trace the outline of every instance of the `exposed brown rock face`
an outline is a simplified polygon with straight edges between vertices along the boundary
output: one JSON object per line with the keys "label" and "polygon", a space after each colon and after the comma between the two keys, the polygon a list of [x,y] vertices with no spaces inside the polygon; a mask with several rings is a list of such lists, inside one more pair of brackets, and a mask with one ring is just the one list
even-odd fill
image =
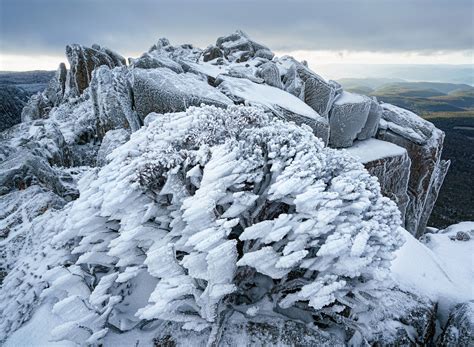
{"label": "exposed brown rock face", "polygon": [[102,48],[97,45],[93,45],[94,48],[90,48],[76,44],[66,46],[66,55],[70,65],[70,70],[68,76],[68,83],[67,87],[70,96],[79,96],[88,87],[92,77],[92,73],[95,68],[102,65],[106,65],[112,68],[116,66],[120,66],[125,65],[125,59],[116,53],[106,48]]}
{"label": "exposed brown rock face", "polygon": [[406,212],[406,221],[405,226],[415,237],[419,237],[425,232],[426,224],[449,166],[450,162],[441,160],[444,137],[444,133],[429,122],[422,119],[411,112],[392,105],[382,104],[383,109],[382,120],[377,135],[378,139],[394,143],[406,149],[411,160],[411,169],[408,190],[409,201]]}

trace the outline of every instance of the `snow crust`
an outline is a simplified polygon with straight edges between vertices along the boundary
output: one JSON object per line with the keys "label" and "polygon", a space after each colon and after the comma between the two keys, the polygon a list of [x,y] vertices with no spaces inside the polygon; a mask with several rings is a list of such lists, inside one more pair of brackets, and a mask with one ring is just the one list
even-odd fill
{"label": "snow crust", "polygon": [[239,78],[226,77],[222,77],[223,81],[218,88],[223,91],[239,97],[247,101],[251,104],[263,104],[271,109],[276,105],[295,113],[312,119],[322,119],[322,117],[308,105],[298,98],[280,89],[266,85],[261,84],[257,84],[248,80]]}
{"label": "snow crust", "polygon": [[[458,303],[474,300],[474,269],[473,265],[474,243],[472,237],[474,233],[474,222],[464,222],[453,226],[443,231],[425,235],[425,245],[419,241],[406,231],[403,232],[406,242],[396,253],[396,257],[391,267],[394,280],[404,289],[429,298],[439,303],[439,310],[443,322],[445,322],[451,308]],[[452,240],[458,231],[469,232],[472,240],[466,241]]]}
{"label": "snow crust", "polygon": [[366,140],[354,142],[353,146],[345,149],[345,151],[359,160],[363,163],[367,163],[376,160],[390,157],[401,156],[405,155],[407,153],[406,149],[395,144],[385,141],[372,138]]}

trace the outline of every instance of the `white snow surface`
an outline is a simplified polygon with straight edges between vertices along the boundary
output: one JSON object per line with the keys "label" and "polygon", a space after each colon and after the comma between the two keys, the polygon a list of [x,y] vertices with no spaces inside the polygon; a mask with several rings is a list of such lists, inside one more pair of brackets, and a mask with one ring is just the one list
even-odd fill
{"label": "white snow surface", "polygon": [[246,100],[251,104],[262,104],[272,109],[276,105],[297,114],[313,119],[323,119],[318,113],[300,99],[295,96],[280,89],[268,85],[258,84],[246,79],[223,76],[222,77],[224,81],[219,85],[219,89],[230,92],[230,93]]}
{"label": "white snow surface", "polygon": [[334,104],[337,105],[362,103],[366,102],[368,98],[362,95],[357,94],[348,92],[347,91],[343,91],[339,97],[335,100]]}
{"label": "white snow surface", "polygon": [[406,149],[395,144],[389,142],[372,138],[367,140],[359,141],[355,141],[352,147],[345,149],[346,152],[356,158],[362,163],[366,163],[380,159],[392,157],[399,156],[406,154]]}
{"label": "white snow surface", "polygon": [[[396,253],[396,258],[392,263],[392,276],[401,288],[428,297],[439,304],[439,313],[442,321],[446,320],[449,311],[454,305],[474,299],[474,222],[464,222],[452,226],[435,234],[425,234],[425,244],[417,240],[408,231],[404,232],[406,242]],[[451,240],[459,231],[464,231],[471,234],[471,240],[467,241]]]}

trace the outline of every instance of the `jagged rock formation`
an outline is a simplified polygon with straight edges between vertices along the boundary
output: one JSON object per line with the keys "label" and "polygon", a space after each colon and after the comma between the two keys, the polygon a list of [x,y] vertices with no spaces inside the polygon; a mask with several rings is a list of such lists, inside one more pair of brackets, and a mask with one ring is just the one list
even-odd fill
{"label": "jagged rock formation", "polygon": [[125,59],[116,53],[106,48],[95,45],[91,48],[75,44],[66,46],[66,55],[70,65],[70,69],[67,76],[66,91],[69,97],[75,97],[81,95],[84,90],[88,87],[92,77],[92,73],[94,69],[102,65],[106,65],[111,68],[118,66],[122,66],[126,64]]}
{"label": "jagged rock formation", "polygon": [[441,160],[441,154],[444,138],[444,133],[429,122],[404,109],[388,104],[382,104],[383,111],[380,125],[377,135],[378,139],[394,143],[406,149],[411,160],[410,178],[407,192],[410,200],[407,207],[405,227],[415,236],[420,237],[425,231],[427,222],[437,197],[440,188],[449,167],[450,162]]}
{"label": "jagged rock formation", "polygon": [[[66,48],[70,71],[62,63],[46,90],[30,99],[23,111],[22,122],[0,133],[0,244],[0,270],[4,283],[0,291],[0,304],[9,315],[0,318],[1,341],[31,316],[38,302],[37,295],[48,287],[60,303],[53,310],[69,322],[55,330],[57,336],[94,344],[106,336],[108,323],[121,331],[137,329],[140,324],[161,324],[155,339],[156,344],[218,341],[215,337],[220,334],[222,343],[322,344],[359,343],[403,344],[432,342],[436,303],[400,290],[379,293],[383,305],[377,308],[368,301],[365,292],[352,296],[345,293],[358,276],[368,275],[362,282],[371,291],[381,276],[380,269],[387,269],[392,251],[400,245],[396,227],[401,221],[412,234],[421,236],[450,162],[440,161],[444,133],[410,112],[366,97],[345,92],[336,82],[328,81],[291,57],[275,58],[272,52],[240,31],[217,39],[217,43],[203,50],[188,44],[174,46],[162,38],[138,59],[126,60],[106,47],[71,45]],[[252,292],[235,305],[264,296],[261,292],[283,279],[276,295],[287,303],[278,309],[279,318],[264,319],[277,303],[237,313],[211,328],[219,300],[236,290],[227,270],[246,266],[245,276],[256,280],[241,287]],[[231,246],[242,236],[242,248],[214,253],[210,229],[199,230],[211,220],[194,220],[202,208],[191,209],[190,201],[203,198],[210,216],[232,206],[229,216],[245,214],[242,220],[222,218],[214,229],[230,231],[221,237]],[[272,220],[276,216],[290,216],[302,208],[318,222],[313,225],[300,219],[290,247],[279,243],[291,230]],[[179,228],[188,223],[187,235],[171,250],[149,246],[161,241],[165,228]],[[234,163],[232,149],[255,143],[239,163],[249,171],[247,181],[236,178],[236,171],[226,171],[226,159]],[[243,235],[249,221],[260,213],[268,213],[269,229],[254,240]],[[129,296],[143,282],[154,285],[169,275],[155,294],[147,293],[151,300],[134,307]],[[211,207],[208,191],[194,196],[205,184],[215,185],[222,178],[219,192],[230,181],[229,195]],[[159,295],[170,292],[170,300],[199,313],[185,318],[182,310],[167,317]],[[230,254],[240,263],[222,267],[218,277],[211,277],[200,267],[215,264]],[[174,293],[174,273],[190,282],[185,292]],[[275,183],[271,176],[287,165],[290,169],[285,181]],[[328,177],[304,193],[302,189],[321,171]],[[144,167],[127,167],[138,154],[149,160]],[[107,253],[111,248],[118,254],[129,246],[133,254],[118,261],[117,255]],[[385,241],[372,247],[371,231],[382,233]],[[380,183],[351,158],[340,152],[346,147]],[[265,243],[259,254],[242,258],[245,251]],[[183,322],[203,333],[175,331]],[[347,177],[336,179],[340,163],[347,163]],[[349,311],[371,323],[363,326],[353,320]],[[66,241],[63,248],[50,242],[59,235]],[[211,158],[216,158],[209,166],[220,174],[210,177],[206,166]],[[157,201],[166,206],[161,215],[152,206]],[[67,310],[71,302],[77,303],[84,311]],[[270,193],[257,185],[271,184],[276,186]],[[102,172],[111,172],[118,185],[114,185]],[[356,233],[354,222],[369,223]],[[344,266],[331,268],[331,262],[345,260]],[[254,203],[260,206],[255,213],[245,212]],[[376,218],[366,210],[379,205]],[[72,281],[77,286],[72,290],[61,286]],[[164,258],[147,273],[159,254]],[[145,132],[160,123],[159,133]],[[186,118],[180,111],[194,113],[195,118]],[[318,277],[331,270],[335,277]],[[183,298],[186,293],[196,298],[196,302]],[[157,235],[149,231],[162,223]],[[153,153],[156,147],[163,151],[157,158]],[[299,167],[289,165],[295,155]],[[117,154],[129,145],[128,155]],[[218,137],[235,139],[231,145]],[[263,202],[266,193],[276,196]],[[170,170],[181,162],[182,170]],[[333,328],[340,330],[338,335],[328,332]],[[389,254],[377,255],[383,247]],[[188,208],[187,214],[171,221]],[[288,128],[299,136],[287,135]],[[372,266],[379,270],[367,275]],[[101,279],[90,282],[100,272]],[[79,180],[81,198],[77,201]],[[80,327],[69,337],[69,330]],[[310,298],[315,293],[321,301]],[[89,211],[86,219],[80,212]],[[380,192],[398,205],[390,203]],[[293,319],[304,318],[305,324]],[[318,252],[326,242],[330,245]],[[129,176],[136,180],[121,180]],[[319,278],[319,283],[307,282]]]}

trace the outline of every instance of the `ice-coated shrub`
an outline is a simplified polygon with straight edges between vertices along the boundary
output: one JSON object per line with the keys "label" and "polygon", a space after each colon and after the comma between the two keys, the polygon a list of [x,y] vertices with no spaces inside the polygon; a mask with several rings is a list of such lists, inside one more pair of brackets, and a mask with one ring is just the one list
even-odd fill
{"label": "ice-coated shrub", "polygon": [[82,343],[97,343],[113,325],[118,330],[127,330],[155,319],[182,322],[185,329],[199,330],[221,323],[221,318],[234,309],[251,316],[271,310],[298,319],[350,319],[366,306],[376,305],[370,294],[387,285],[388,270],[393,252],[402,244],[400,215],[395,204],[381,195],[378,182],[358,163],[341,151],[325,148],[308,127],[273,119],[258,108],[235,106],[226,109],[205,106],[188,108],[187,112],[148,116],[154,119],[109,156],[109,163],[99,171],[89,173],[79,182],[80,196],[70,207],[62,231],[51,240],[56,247],[71,249],[70,265],[54,267],[44,275],[50,286],[42,295],[58,297],[53,311],[63,317],[65,323],[54,329],[56,339],[68,339]]}

